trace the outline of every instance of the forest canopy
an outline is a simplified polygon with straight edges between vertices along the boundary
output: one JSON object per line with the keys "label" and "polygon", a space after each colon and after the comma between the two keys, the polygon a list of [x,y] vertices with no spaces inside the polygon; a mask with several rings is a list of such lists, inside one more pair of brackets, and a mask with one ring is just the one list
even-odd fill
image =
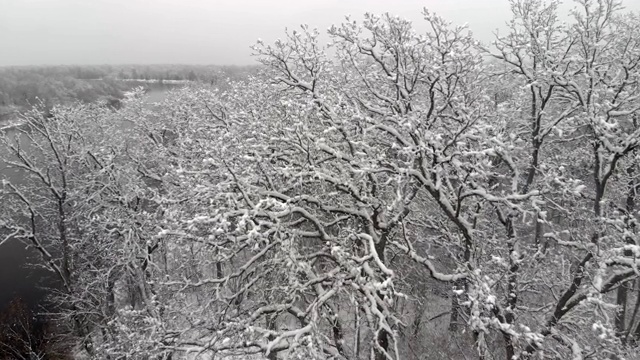
{"label": "forest canopy", "polygon": [[201,83],[175,91],[154,109],[145,105],[143,90],[127,91],[120,110],[93,103],[53,107],[47,116],[38,108],[22,115],[23,124],[4,133],[1,155],[8,165],[26,173],[28,182],[2,181],[0,224],[9,235],[4,241],[21,241],[39,251],[42,262],[60,281],[58,321],[67,323],[78,353],[91,358],[200,359],[226,358],[361,359],[634,359],[640,337],[640,277],[637,194],[639,189],[640,99],[640,17],[624,11],[617,0],[580,0],[569,22],[561,21],[557,1],[512,0],[510,29],[489,47],[479,43],[465,27],[454,25],[424,9],[428,32],[417,33],[409,21],[389,15],[366,14],[362,22],[349,20],[328,29],[328,44],[323,43],[319,32],[305,25],[272,44],[259,41],[252,49],[262,66],[256,73],[221,88]]}

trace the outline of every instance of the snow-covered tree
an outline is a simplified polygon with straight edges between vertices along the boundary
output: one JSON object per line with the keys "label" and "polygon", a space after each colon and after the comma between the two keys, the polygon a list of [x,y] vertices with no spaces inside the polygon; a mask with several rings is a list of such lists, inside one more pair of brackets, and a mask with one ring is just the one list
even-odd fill
{"label": "snow-covered tree", "polygon": [[[481,359],[586,358],[624,357],[636,344],[638,333],[636,202],[639,93],[640,23],[636,15],[624,15],[615,0],[579,1],[571,23],[560,22],[558,2],[513,0],[509,31],[490,47],[481,46],[464,27],[457,27],[424,10],[428,32],[417,33],[410,22],[390,15],[366,15],[361,23],[350,19],[328,30],[329,44],[322,45],[319,33],[305,25],[270,46],[260,41],[252,49],[264,66],[261,74],[227,85],[224,91],[197,85],[174,92],[161,104],[146,106],[139,91],[131,93],[119,111],[97,106],[56,108],[48,118],[37,111],[26,116],[19,138],[5,136],[7,162],[29,174],[29,183],[4,182],[2,197],[9,199],[0,216],[4,228],[41,252],[44,265],[59,275],[64,310],[86,352],[96,357],[200,358],[245,356],[275,358],[402,359],[437,351],[440,358],[450,356],[430,330],[430,321],[444,324],[462,357],[472,348]],[[27,217],[27,227],[14,220]]]}

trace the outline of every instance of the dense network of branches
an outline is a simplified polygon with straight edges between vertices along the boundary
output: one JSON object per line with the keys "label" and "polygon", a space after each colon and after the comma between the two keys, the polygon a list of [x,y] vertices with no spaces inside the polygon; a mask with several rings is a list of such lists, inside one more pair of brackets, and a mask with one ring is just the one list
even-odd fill
{"label": "dense network of branches", "polygon": [[638,345],[640,301],[636,196],[639,182],[637,147],[640,143],[640,18],[624,13],[616,0],[580,0],[570,23],[560,22],[557,1],[513,0],[509,32],[488,47],[478,43],[464,27],[457,27],[425,10],[426,33],[417,33],[410,22],[390,15],[366,15],[361,23],[350,19],[328,30],[329,44],[322,45],[319,32],[304,26],[271,45],[258,42],[252,50],[264,66],[262,72],[223,91],[203,86],[185,88],[152,109],[145,105],[141,92],[130,92],[119,111],[96,105],[53,108],[49,117],[36,110],[26,114],[23,125],[5,132],[2,155],[6,164],[25,173],[25,182],[3,181],[0,224],[8,234],[3,241],[22,241],[40,252],[42,263],[60,278],[59,300],[81,351],[96,358],[181,358],[440,359],[444,358],[579,359],[629,358]]}

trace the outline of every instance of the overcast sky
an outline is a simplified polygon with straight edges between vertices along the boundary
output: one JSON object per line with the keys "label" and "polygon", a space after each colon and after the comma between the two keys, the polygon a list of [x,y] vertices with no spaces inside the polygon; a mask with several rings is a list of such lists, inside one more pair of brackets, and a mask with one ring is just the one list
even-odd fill
{"label": "overcast sky", "polygon": [[[269,42],[283,36],[285,27],[294,28],[304,23],[324,31],[332,24],[339,24],[348,13],[359,19],[364,12],[382,13],[387,12],[412,20],[419,27],[422,23],[420,14],[421,8],[426,7],[456,24],[467,23],[479,40],[489,41],[495,29],[502,26],[510,17],[508,0],[234,0],[0,0],[0,65],[77,64],[131,64],[135,63],[232,64],[243,65],[253,63],[249,47],[258,37]],[[640,11],[640,0],[626,0],[625,4],[629,10]]]}

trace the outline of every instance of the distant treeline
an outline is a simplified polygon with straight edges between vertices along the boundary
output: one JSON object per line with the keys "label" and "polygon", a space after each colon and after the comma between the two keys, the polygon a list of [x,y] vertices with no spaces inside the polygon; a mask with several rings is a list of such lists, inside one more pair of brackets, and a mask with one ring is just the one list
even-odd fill
{"label": "distant treeline", "polygon": [[95,66],[38,66],[0,67],[0,121],[11,118],[17,113],[41,102],[48,107],[62,103],[68,103],[76,101],[87,102],[92,102],[100,100],[115,103],[122,98],[124,92],[137,84],[120,81],[133,79],[142,80],[184,80],[205,82],[214,85],[226,83],[228,79],[239,79],[257,70],[256,66],[241,67],[236,66],[188,65],[99,65]]}

